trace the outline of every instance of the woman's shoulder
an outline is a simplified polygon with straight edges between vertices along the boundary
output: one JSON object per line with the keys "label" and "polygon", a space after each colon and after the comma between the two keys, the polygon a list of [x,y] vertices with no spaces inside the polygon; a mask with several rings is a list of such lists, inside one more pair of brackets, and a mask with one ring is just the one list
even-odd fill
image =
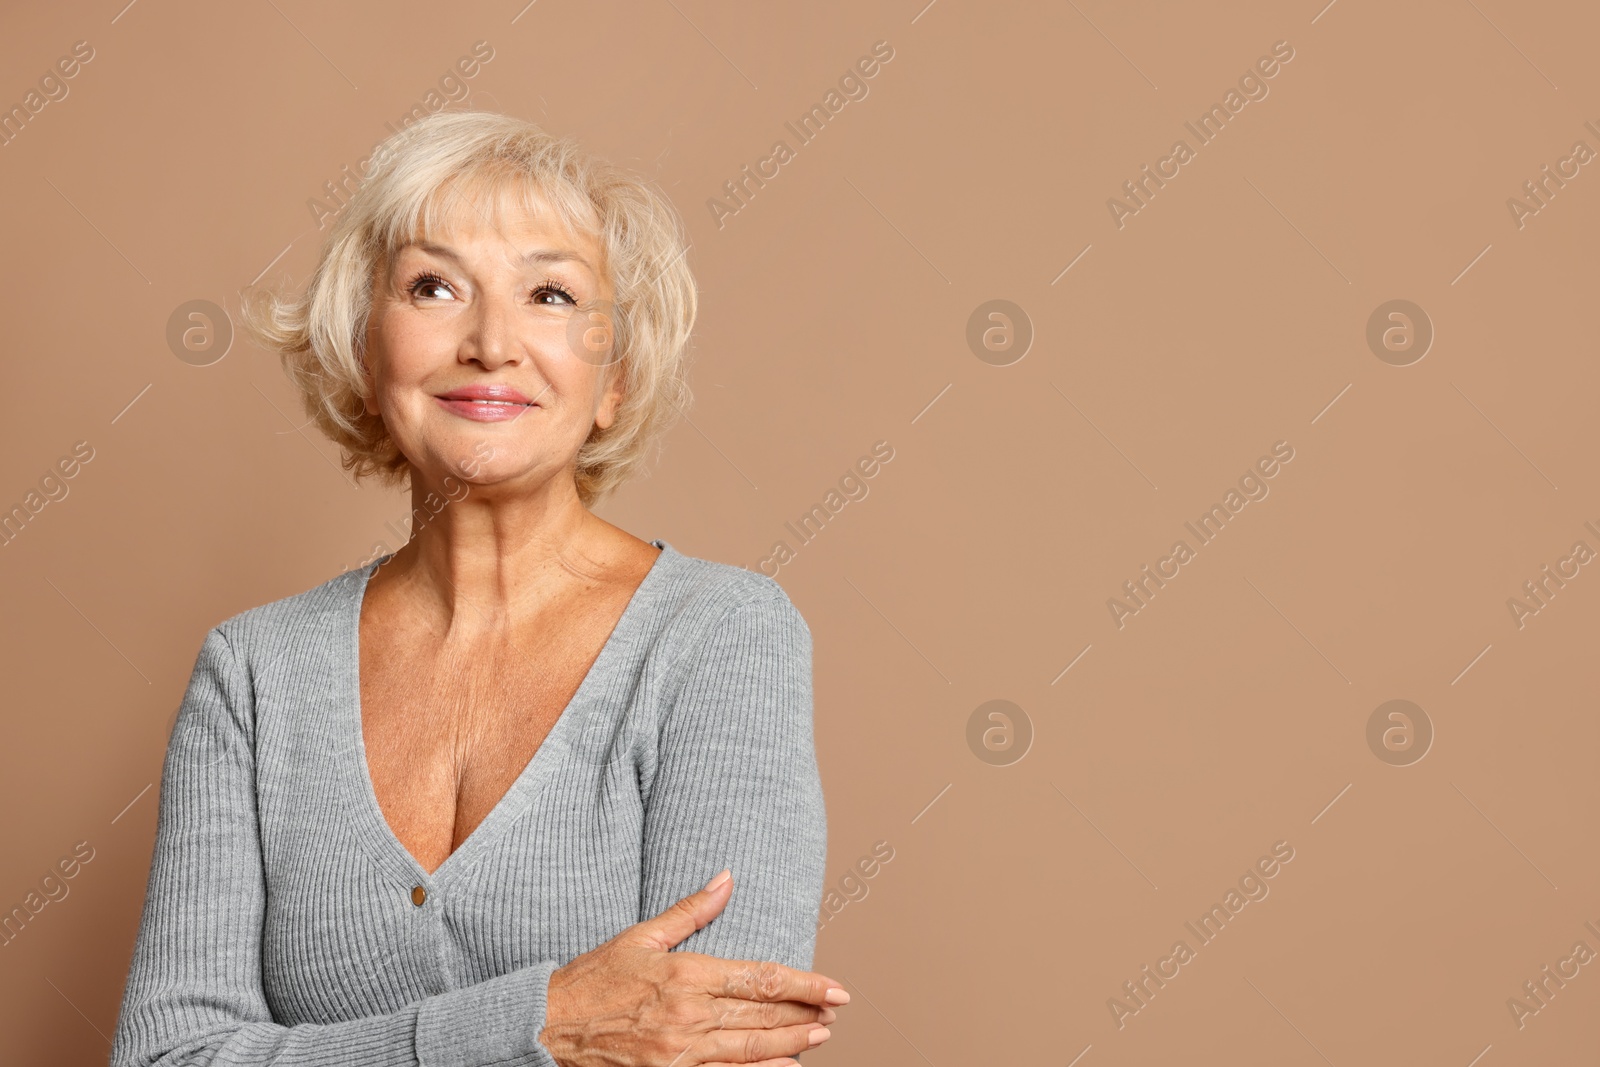
{"label": "woman's shoulder", "polygon": [[803,628],[807,625],[783,586],[767,575],[733,564],[685,554],[668,545],[663,551],[671,556],[659,562],[671,564],[673,573],[665,599],[670,601],[675,614],[690,613],[712,624],[737,610],[791,618]]}
{"label": "woman's shoulder", "polygon": [[662,722],[671,722],[694,736],[709,737],[736,722],[740,731],[765,723],[789,724],[772,728],[789,730],[801,715],[809,722],[812,635],[808,625],[782,585],[765,574],[720,561],[679,554],[657,561],[668,566],[667,577],[651,591],[650,659],[663,667],[658,677]]}
{"label": "woman's shoulder", "polygon": [[261,643],[279,644],[290,638],[318,638],[358,601],[372,567],[381,560],[367,563],[343,572],[301,591],[241,611],[227,618],[214,628],[235,647]]}

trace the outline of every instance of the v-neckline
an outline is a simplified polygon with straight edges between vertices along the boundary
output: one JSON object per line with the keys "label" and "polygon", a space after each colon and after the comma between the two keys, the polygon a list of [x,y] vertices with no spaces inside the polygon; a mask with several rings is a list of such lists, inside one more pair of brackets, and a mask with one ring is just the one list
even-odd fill
{"label": "v-neckline", "polygon": [[459,868],[469,868],[500,833],[525,811],[533,790],[553,773],[553,763],[569,748],[567,738],[596,684],[595,679],[609,668],[619,646],[637,626],[637,617],[645,600],[652,594],[668,556],[677,553],[664,539],[649,542],[660,550],[636,588],[589,669],[541,743],[502,796],[472,831],[430,874],[392,830],[378,800],[367,757],[362,715],[360,663],[360,620],[371,574],[394,556],[392,552],[349,574],[355,579],[345,630],[344,708],[351,709],[343,727],[354,735],[343,749],[353,754],[348,772],[359,781],[354,788],[363,796],[352,799],[364,829],[357,829],[362,842],[371,844],[375,858],[399,861],[403,874],[415,884],[429,886]]}

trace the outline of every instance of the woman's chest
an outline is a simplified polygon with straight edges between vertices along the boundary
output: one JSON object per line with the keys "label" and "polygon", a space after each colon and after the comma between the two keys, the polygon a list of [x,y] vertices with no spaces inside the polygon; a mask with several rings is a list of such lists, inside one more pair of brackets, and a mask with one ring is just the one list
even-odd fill
{"label": "woman's chest", "polygon": [[560,648],[543,650],[542,655],[501,644],[469,650],[390,647],[376,640],[362,657],[360,716],[366,767],[379,808],[395,836],[426,871],[434,871],[474,833],[532,763],[581,684],[593,656]]}
{"label": "woman's chest", "polygon": [[544,960],[563,963],[599,945],[639,920],[643,864],[643,814],[635,796],[620,793],[604,798],[556,781],[461,865],[449,861],[430,874],[401,861],[368,833],[371,827],[357,816],[278,843],[279,860],[266,870],[267,904],[261,927],[262,970],[274,1017],[285,1022],[325,1023],[398,1009],[417,999],[474,984]]}
{"label": "woman's chest", "polygon": [[[640,778],[652,758],[645,731],[631,729],[628,702],[586,698],[552,733],[477,826],[441,864],[422,864],[386,821],[361,759],[360,727],[353,701],[328,699],[317,729],[264,730],[258,751],[257,780],[267,904],[263,925],[263,964],[277,1017],[323,1022],[400,1007],[421,996],[467,985],[540,960],[569,960],[638,921],[646,805]],[[289,718],[268,694],[258,707],[265,721],[287,725]]]}

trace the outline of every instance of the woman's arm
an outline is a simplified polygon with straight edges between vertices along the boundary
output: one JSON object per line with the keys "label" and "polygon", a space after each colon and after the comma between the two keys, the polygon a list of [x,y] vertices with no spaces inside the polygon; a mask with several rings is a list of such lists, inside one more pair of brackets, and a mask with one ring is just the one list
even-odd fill
{"label": "woman's arm", "polygon": [[208,632],[186,690],[164,760],[156,840],[140,927],[116,1030],[112,1067],[207,1064],[295,1067],[479,1067],[556,1067],[537,1037],[544,1022],[548,978],[558,963],[543,961],[468,987],[424,998],[394,1012],[339,1023],[286,1026],[274,1022],[264,996],[261,973],[261,936],[265,904],[265,885],[255,799],[253,693],[221,628]]}
{"label": "woman's arm", "polygon": [[682,685],[659,725],[658,761],[648,796],[644,826],[641,916],[650,916],[697,889],[724,867],[732,869],[733,896],[719,916],[674,949],[739,960],[774,961],[801,971],[811,968],[826,864],[826,815],[813,738],[812,642],[809,628],[786,594],[775,587],[775,594],[726,610],[686,669]]}

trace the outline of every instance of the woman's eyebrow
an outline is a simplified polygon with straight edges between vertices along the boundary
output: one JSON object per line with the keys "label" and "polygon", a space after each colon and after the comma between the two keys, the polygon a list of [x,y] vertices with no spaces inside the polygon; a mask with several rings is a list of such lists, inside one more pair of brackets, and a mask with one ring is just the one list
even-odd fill
{"label": "woman's eyebrow", "polygon": [[522,263],[527,264],[543,264],[566,261],[574,261],[593,271],[592,267],[585,257],[573,250],[565,249],[535,249],[523,254]]}
{"label": "woman's eyebrow", "polygon": [[[541,265],[558,262],[571,261],[579,263],[593,272],[594,268],[583,255],[574,250],[564,249],[535,248],[525,253],[520,262],[524,265],[534,264]],[[427,242],[414,242],[410,245],[421,251],[449,259],[457,263],[462,263],[460,255],[453,249],[448,246]]]}

